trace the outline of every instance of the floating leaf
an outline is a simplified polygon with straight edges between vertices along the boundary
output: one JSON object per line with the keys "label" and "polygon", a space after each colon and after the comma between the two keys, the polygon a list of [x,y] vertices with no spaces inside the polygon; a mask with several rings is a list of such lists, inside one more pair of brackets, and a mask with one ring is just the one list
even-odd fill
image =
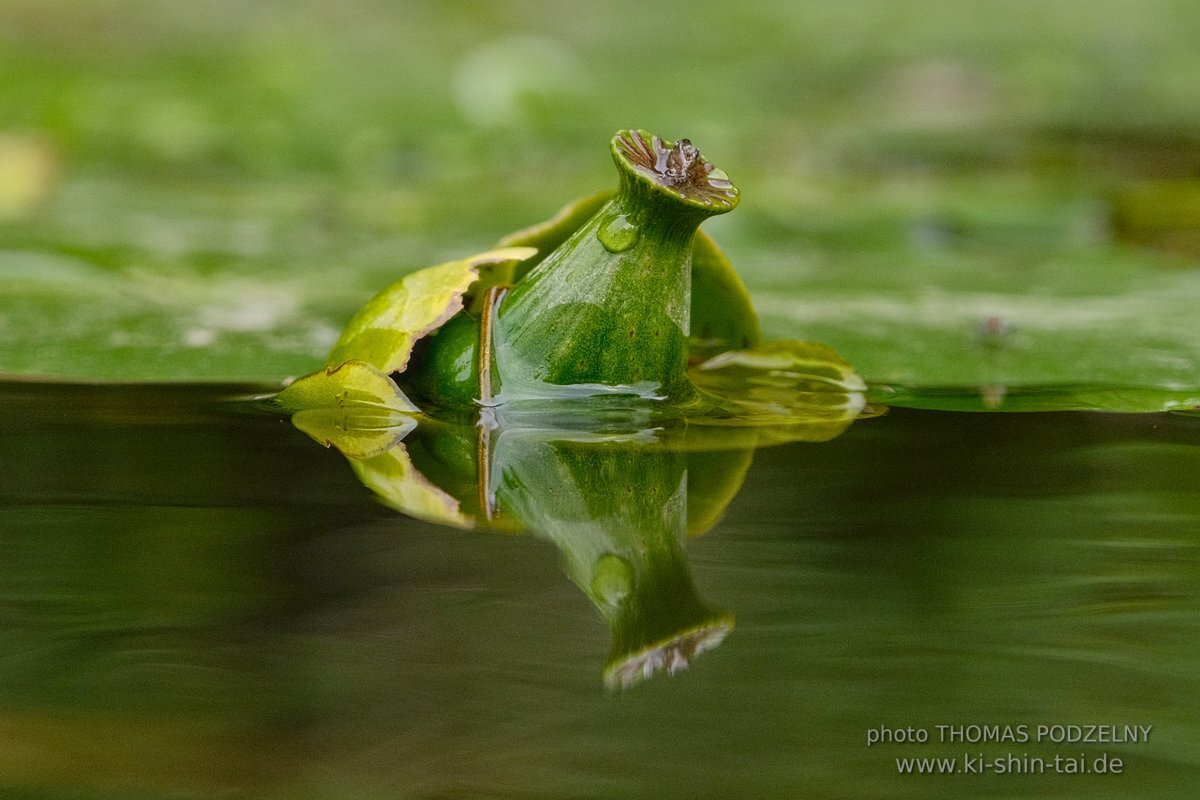
{"label": "floating leaf", "polygon": [[362,458],[385,450],[400,441],[415,425],[412,415],[419,411],[389,377],[371,365],[360,361],[349,361],[336,367],[327,367],[297,380],[269,401],[272,406],[292,414],[292,421],[296,426],[321,444],[335,447],[350,458]]}
{"label": "floating leaf", "polygon": [[1121,413],[1159,413],[1164,412],[1195,413],[1200,407],[1200,387],[1185,389],[1166,389],[1120,386],[1089,385],[1077,386],[1007,387],[1001,384],[974,387],[944,387],[916,388],[892,386],[873,387],[871,394],[873,400],[897,407],[952,411],[1050,412],[1057,411],[1103,411]]}
{"label": "floating leaf", "polygon": [[385,373],[404,371],[416,342],[438,328],[463,308],[463,294],[479,279],[481,267],[492,265],[504,267],[534,256],[537,251],[529,247],[513,247],[499,249],[410,273],[375,296],[351,319],[327,359],[327,364],[336,365],[349,360],[365,361]]}
{"label": "floating leaf", "polygon": [[341,408],[366,414],[371,412],[380,413],[396,412],[413,413],[419,411],[387,375],[372,365],[356,359],[333,366],[329,366],[296,380],[271,400],[271,404],[287,413],[317,408]]}

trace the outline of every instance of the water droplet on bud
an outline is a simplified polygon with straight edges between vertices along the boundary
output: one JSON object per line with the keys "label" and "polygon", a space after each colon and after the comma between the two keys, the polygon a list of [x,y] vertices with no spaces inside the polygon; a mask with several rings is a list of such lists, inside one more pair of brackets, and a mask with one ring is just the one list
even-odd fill
{"label": "water droplet on bud", "polygon": [[618,253],[627,250],[637,242],[640,233],[638,227],[628,219],[627,215],[619,214],[608,218],[602,221],[596,236],[608,251]]}

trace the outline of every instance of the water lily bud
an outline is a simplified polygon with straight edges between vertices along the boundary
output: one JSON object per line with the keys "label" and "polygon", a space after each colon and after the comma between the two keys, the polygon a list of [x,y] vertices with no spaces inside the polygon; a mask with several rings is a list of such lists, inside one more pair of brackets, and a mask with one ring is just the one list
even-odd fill
{"label": "water lily bud", "polygon": [[724,172],[715,168],[686,138],[672,143],[642,131],[621,131],[610,142],[620,181],[618,191],[566,239],[505,291],[486,294],[476,315],[464,314],[450,321],[418,348],[404,385],[439,404],[464,405],[476,402],[491,405],[524,400],[602,395],[631,395],[645,398],[682,400],[692,395],[686,375],[691,308],[692,260],[697,228],[706,218],[733,210],[740,196]]}

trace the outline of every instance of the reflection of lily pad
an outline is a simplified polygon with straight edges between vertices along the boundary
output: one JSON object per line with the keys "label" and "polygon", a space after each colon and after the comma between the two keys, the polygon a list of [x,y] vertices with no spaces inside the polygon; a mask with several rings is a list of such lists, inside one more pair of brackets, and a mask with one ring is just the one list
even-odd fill
{"label": "reflection of lily pad", "polygon": [[728,506],[741,489],[752,462],[754,453],[753,446],[736,449],[688,452],[687,509],[687,532],[689,536],[698,536],[713,528],[722,518]]}
{"label": "reflection of lily pad", "polygon": [[473,521],[461,512],[459,501],[427,479],[414,465],[403,443],[398,443],[388,450],[363,459],[350,458],[351,466],[364,485],[373,491],[390,506],[417,519],[460,528],[473,528]]}
{"label": "reflection of lily pad", "polygon": [[735,427],[754,426],[768,431],[770,441],[822,441],[835,437],[864,412],[866,405],[866,384],[836,352],[823,344],[793,340],[779,340],[765,343],[755,348],[726,352],[711,358],[689,372],[692,382],[714,403],[710,412],[693,420],[696,424]]}
{"label": "reflection of lily pad", "polygon": [[379,417],[368,422],[360,415],[354,415],[342,409],[316,408],[297,412],[292,418],[293,425],[326,447],[334,446],[350,459],[366,458],[385,452],[397,445],[416,424],[414,419],[397,415]]}

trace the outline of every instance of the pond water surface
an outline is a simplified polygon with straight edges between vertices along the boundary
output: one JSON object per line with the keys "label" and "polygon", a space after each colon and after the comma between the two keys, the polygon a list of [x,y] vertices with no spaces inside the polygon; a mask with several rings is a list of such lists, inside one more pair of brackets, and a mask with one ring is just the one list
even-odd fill
{"label": "pond water surface", "polygon": [[[1193,791],[1200,769],[1200,417],[1087,413],[960,413],[898,409],[856,422],[835,440],[760,449],[719,524],[682,545],[673,572],[704,609],[735,622],[723,641],[625,689],[606,687],[603,672],[620,632],[596,599],[609,589],[580,581],[571,564],[578,554],[552,536],[490,534],[416,521],[380,504],[337,451],[320,447],[286,421],[239,402],[259,386],[102,386],[0,382],[0,796],[28,798],[588,798],[592,797],[735,798],[1183,797]],[[949,775],[900,774],[908,758],[956,758]],[[1080,756],[1093,774],[1064,774]]]}

